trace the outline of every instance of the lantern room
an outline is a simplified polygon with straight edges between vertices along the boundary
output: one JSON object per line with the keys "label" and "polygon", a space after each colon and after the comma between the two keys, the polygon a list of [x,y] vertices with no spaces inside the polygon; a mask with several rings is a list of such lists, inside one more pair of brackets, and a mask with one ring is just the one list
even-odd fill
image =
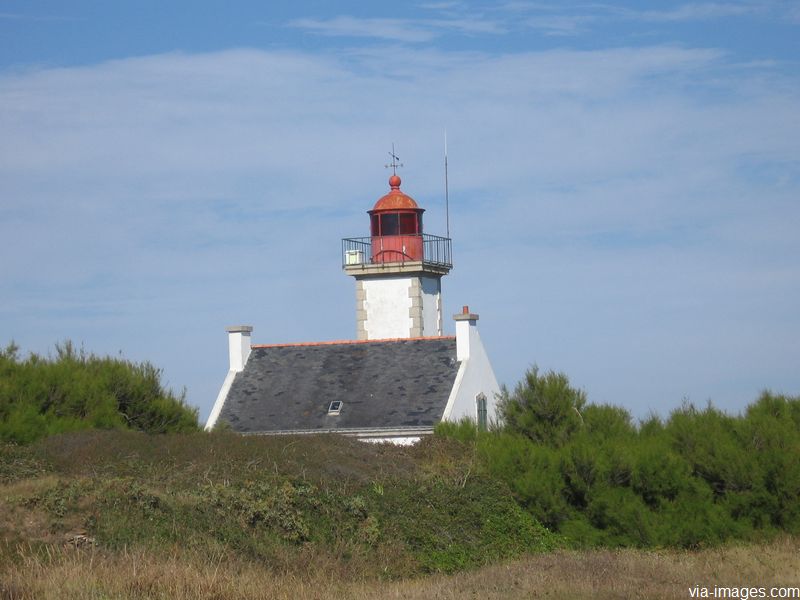
{"label": "lantern room", "polygon": [[368,211],[371,222],[371,258],[373,263],[387,263],[423,260],[423,235],[422,214],[425,210],[420,208],[414,200],[400,190],[401,178],[395,174],[389,178],[390,192],[378,200],[372,210]]}

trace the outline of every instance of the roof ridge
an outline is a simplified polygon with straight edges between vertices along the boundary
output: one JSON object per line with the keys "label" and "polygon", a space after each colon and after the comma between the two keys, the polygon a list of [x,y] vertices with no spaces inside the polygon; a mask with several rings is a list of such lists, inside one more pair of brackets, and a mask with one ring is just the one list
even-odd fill
{"label": "roof ridge", "polygon": [[264,348],[291,347],[316,346],[338,345],[357,344],[363,344],[387,342],[416,341],[451,340],[455,340],[455,336],[420,336],[422,337],[400,338],[388,338],[369,340],[343,340],[312,342],[299,342],[271,344],[252,344],[251,349]]}

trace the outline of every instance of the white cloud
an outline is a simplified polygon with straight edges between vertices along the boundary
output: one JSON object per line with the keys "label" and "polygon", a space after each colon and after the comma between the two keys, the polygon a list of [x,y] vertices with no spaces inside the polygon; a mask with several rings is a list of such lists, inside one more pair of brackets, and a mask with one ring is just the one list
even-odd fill
{"label": "white cloud", "polygon": [[598,17],[591,15],[551,15],[528,18],[524,20],[524,24],[531,28],[544,31],[547,35],[558,36],[571,36],[581,34],[587,30],[587,26],[597,21]]}
{"label": "white cloud", "polygon": [[669,25],[720,20],[738,17],[758,17],[764,20],[797,22],[797,10],[793,5],[766,0],[730,2],[699,2],[679,4],[667,9],[651,9],[631,8],[620,3],[578,3],[510,2],[497,6],[492,16],[500,22],[505,22],[508,28],[515,24],[541,31],[549,36],[574,36],[587,34],[599,26],[618,26],[626,23],[630,24],[643,23]]}
{"label": "white cloud", "polygon": [[[584,3],[510,2],[479,7],[460,3],[440,3],[424,4],[418,7],[439,14],[439,18],[377,18],[342,15],[326,19],[294,19],[288,26],[331,37],[367,38],[403,44],[429,44],[448,34],[460,34],[473,37],[488,34],[494,36],[515,31],[531,29],[552,37],[571,37],[588,34],[600,26],[634,25],[648,22],[652,26],[714,21],[738,17],[756,17],[773,21],[798,22],[798,9],[791,4],[777,3],[770,0],[753,0],[733,2],[697,2],[680,4],[668,9],[649,9],[633,8],[617,3]],[[641,32],[627,31],[624,35]]]}
{"label": "white cloud", "polygon": [[429,19],[373,18],[356,17],[342,15],[329,19],[297,19],[289,22],[289,26],[328,36],[371,38],[396,42],[415,43],[428,42],[449,32],[456,32],[466,34],[501,34],[505,29],[498,23],[479,16]]}
{"label": "white cloud", "polygon": [[748,15],[763,12],[766,8],[763,2],[725,2],[721,3],[713,2],[701,2],[681,5],[671,10],[657,11],[650,10],[638,12],[637,17],[648,21],[690,21],[715,19]]}
{"label": "white cloud", "polygon": [[165,366],[172,382],[189,384],[189,397],[207,412],[225,368],[224,325],[247,320],[256,326],[257,341],[315,340],[352,336],[352,285],[339,271],[339,238],[366,233],[366,211],[386,187],[384,161],[393,140],[404,163],[404,189],[428,209],[426,223],[432,233],[443,232],[442,137],[447,128],[456,269],[444,284],[446,311],[474,304],[501,379],[511,384],[531,362],[566,371],[597,400],[622,402],[641,415],[652,402],[677,403],[683,395],[740,406],[763,386],[799,386],[790,364],[800,338],[798,268],[790,259],[800,251],[791,226],[800,216],[795,200],[800,178],[799,81],[769,65],[732,65],[715,50],[671,47],[505,54],[414,51],[398,48],[349,51],[336,56],[242,50],[197,55],[168,54],[65,69],[45,69],[0,76],[0,231],[6,253],[0,261],[0,330],[29,348],[70,337],[96,351],[125,351]]}
{"label": "white cloud", "polygon": [[422,42],[429,41],[435,37],[436,33],[414,21],[392,18],[366,18],[347,16],[339,16],[331,19],[297,19],[290,22],[289,26],[307,30],[323,35],[332,36],[363,37],[406,42]]}
{"label": "white cloud", "polygon": [[444,2],[440,2],[420,3],[418,6],[421,8],[431,10],[443,10],[448,11],[453,9],[462,8],[464,6],[462,2],[454,1],[446,1]]}
{"label": "white cloud", "polygon": [[0,20],[25,21],[38,21],[42,22],[53,21],[77,21],[81,19],[73,17],[68,17],[56,15],[37,15],[21,13],[6,13],[0,13]]}

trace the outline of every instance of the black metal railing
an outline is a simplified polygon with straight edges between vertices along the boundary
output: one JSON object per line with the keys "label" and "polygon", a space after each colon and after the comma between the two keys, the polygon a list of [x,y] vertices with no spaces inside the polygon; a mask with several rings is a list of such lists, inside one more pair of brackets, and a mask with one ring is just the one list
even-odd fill
{"label": "black metal railing", "polygon": [[[342,266],[366,265],[387,262],[419,262],[419,258],[401,252],[393,251],[391,257],[384,257],[377,260],[373,257],[372,243],[382,240],[380,236],[373,237],[347,238],[342,239]],[[421,239],[422,255],[422,263],[434,266],[452,268],[452,254],[451,239],[428,234],[396,236],[402,238],[414,238]],[[387,240],[395,236],[382,236]]]}

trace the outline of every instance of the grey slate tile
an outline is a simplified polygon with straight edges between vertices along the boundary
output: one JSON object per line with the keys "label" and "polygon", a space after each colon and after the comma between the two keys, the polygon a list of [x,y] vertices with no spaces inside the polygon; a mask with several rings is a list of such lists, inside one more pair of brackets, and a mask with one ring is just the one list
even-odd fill
{"label": "grey slate tile", "polygon": [[[458,370],[455,339],[445,337],[388,341],[257,347],[253,349],[243,372],[237,374],[221,412],[219,420],[229,423],[236,432],[249,433],[301,430],[325,430],[371,428],[430,427],[440,421]],[[341,413],[335,416],[328,414],[329,404],[337,400],[342,401]]]}

